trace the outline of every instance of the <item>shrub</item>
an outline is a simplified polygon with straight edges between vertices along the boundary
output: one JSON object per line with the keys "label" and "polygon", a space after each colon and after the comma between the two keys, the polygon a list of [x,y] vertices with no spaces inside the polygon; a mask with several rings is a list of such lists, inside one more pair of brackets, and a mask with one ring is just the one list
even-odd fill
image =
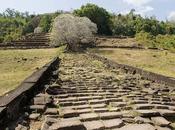
{"label": "shrub", "polygon": [[175,35],[162,35],[160,34],[156,36],[151,35],[150,33],[142,32],[141,33],[137,33],[136,36],[136,40],[143,45],[147,47],[155,47],[161,49],[165,49],[173,51],[175,50]]}
{"label": "shrub", "polygon": [[50,15],[46,15],[40,18],[42,19],[40,21],[39,26],[43,28],[43,32],[49,32],[52,21],[52,16]]}
{"label": "shrub", "polygon": [[154,36],[149,33],[141,31],[141,32],[136,34],[136,39],[138,42],[144,46],[149,47],[155,47],[155,36]]}
{"label": "shrub", "polygon": [[92,23],[88,18],[84,17],[80,17],[74,16],[70,14],[62,14],[55,18],[53,25],[53,27],[51,33],[51,45],[55,46],[59,46],[63,44],[67,44],[67,49],[71,50],[72,51],[79,51],[81,47],[90,43],[93,43],[94,37],[93,33],[94,35],[97,31],[97,27],[96,24]]}
{"label": "shrub", "polygon": [[112,35],[112,31],[110,27],[111,27],[111,16],[109,12],[105,9],[94,4],[92,4],[88,3],[88,4],[82,6],[80,9],[74,10],[74,14],[81,17],[87,17],[93,22],[96,24],[97,24],[98,30],[98,34],[107,35]]}
{"label": "shrub", "polygon": [[160,48],[169,49],[175,49],[175,35],[158,35],[156,38],[156,42],[158,47]]}

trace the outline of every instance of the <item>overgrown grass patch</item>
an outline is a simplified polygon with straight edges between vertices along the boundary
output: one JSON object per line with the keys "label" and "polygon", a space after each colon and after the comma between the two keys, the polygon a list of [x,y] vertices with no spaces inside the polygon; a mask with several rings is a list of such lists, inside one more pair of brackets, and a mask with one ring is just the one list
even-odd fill
{"label": "overgrown grass patch", "polygon": [[125,64],[137,67],[146,70],[164,75],[172,77],[175,77],[175,53],[168,52],[168,51],[150,50],[138,50],[120,49],[107,49],[103,48],[105,49],[94,49],[90,51],[99,54],[119,63]]}
{"label": "overgrown grass patch", "polygon": [[39,49],[21,50],[0,50],[0,95],[1,95],[17,87],[24,79],[30,75],[39,68],[43,66],[50,61],[56,56],[58,55],[61,49],[59,48],[55,49]]}

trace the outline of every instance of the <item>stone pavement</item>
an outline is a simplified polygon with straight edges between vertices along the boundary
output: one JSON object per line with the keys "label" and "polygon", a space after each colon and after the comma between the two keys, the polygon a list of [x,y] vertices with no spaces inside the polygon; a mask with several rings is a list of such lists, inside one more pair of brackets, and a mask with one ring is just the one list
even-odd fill
{"label": "stone pavement", "polygon": [[107,68],[103,63],[92,59],[85,54],[65,54],[62,60],[59,70],[59,79],[50,85],[46,85],[44,91],[34,97],[30,106],[26,108],[26,112],[17,126],[15,130],[171,130],[175,121],[175,97],[171,96],[171,93],[175,91],[173,88],[160,84],[154,83],[150,81],[144,80],[141,76],[137,75],[126,74],[120,70],[115,70]]}

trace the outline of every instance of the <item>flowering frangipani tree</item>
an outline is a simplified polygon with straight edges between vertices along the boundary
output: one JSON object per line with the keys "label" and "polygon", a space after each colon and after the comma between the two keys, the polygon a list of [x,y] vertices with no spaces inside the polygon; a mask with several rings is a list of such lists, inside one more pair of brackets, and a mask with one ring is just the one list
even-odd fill
{"label": "flowering frangipani tree", "polygon": [[37,27],[34,29],[34,33],[42,33],[42,28],[41,27]]}
{"label": "flowering frangipani tree", "polygon": [[94,34],[97,33],[97,28],[96,24],[92,23],[88,18],[84,17],[80,17],[74,16],[70,14],[62,14],[55,18],[51,34],[51,44],[54,46],[59,46],[63,44],[67,44],[67,48],[72,51],[78,51],[80,46],[83,46],[83,44],[90,43],[92,43],[94,40]]}

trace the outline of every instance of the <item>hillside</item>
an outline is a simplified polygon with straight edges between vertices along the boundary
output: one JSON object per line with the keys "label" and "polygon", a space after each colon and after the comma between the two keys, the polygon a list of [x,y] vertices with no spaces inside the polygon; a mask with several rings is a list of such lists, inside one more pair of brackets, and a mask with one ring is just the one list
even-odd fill
{"label": "hillside", "polygon": [[[99,38],[97,41],[97,48],[95,49],[90,49],[89,51],[106,57],[118,63],[125,64],[133,66],[140,68],[142,68],[146,70],[164,75],[172,77],[175,77],[175,71],[174,67],[175,63],[175,53],[166,50],[152,49],[146,49],[145,50],[146,46],[142,46],[142,44],[137,44],[140,43],[133,38],[123,38],[125,39],[117,38],[108,38],[102,37],[104,38]],[[137,47],[141,47],[141,49],[139,48]]]}
{"label": "hillside", "polygon": [[56,56],[58,55],[59,49],[32,49],[30,50],[0,50],[0,56],[1,54],[0,63],[0,73],[1,71],[0,78],[0,95],[1,95],[14,89],[27,77],[30,75],[39,68],[43,66],[51,60]]}

